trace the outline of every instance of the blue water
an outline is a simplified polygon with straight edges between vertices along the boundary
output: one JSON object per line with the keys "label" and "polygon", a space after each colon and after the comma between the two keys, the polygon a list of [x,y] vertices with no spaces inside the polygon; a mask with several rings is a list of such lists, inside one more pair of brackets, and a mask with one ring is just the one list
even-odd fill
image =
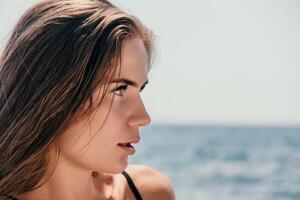
{"label": "blue water", "polygon": [[256,200],[300,200],[300,128],[279,128],[257,127],[224,127],[218,126],[214,127],[196,126],[157,126],[152,125],[140,131],[142,140],[136,147],[137,151],[134,157],[129,158],[130,164],[144,164],[159,170],[168,176],[172,183],[178,200],[239,200],[243,199]]}

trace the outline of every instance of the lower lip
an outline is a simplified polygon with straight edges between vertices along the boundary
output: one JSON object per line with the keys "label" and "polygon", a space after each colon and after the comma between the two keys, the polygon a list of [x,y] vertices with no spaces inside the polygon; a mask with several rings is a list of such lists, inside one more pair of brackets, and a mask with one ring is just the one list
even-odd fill
{"label": "lower lip", "polygon": [[128,153],[129,155],[133,155],[135,152],[136,151],[134,147],[130,147],[118,144],[118,146]]}

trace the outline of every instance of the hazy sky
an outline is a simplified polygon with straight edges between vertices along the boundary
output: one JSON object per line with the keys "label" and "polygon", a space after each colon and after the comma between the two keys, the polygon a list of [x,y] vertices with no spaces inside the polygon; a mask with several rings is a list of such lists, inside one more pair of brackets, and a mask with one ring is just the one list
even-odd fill
{"label": "hazy sky", "polygon": [[[300,1],[292,0],[189,0],[182,1],[176,0],[151,1],[140,0],[113,0],[117,5],[139,18],[156,33],[156,60],[152,70],[149,75],[149,84],[143,92],[144,101],[154,123],[167,123],[236,124],[291,125],[300,125]],[[12,27],[22,13],[31,5],[34,0],[4,0],[0,9],[0,40],[2,45]]]}

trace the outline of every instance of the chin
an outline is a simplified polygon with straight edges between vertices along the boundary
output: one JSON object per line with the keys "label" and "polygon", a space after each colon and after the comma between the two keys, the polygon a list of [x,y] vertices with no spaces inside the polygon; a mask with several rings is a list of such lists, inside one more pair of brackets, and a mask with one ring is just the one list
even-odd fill
{"label": "chin", "polygon": [[127,159],[123,159],[118,161],[117,161],[109,166],[109,167],[105,169],[107,170],[100,170],[98,171],[102,171],[105,172],[103,171],[107,172],[105,173],[118,174],[122,172],[127,168],[128,164],[128,163]]}

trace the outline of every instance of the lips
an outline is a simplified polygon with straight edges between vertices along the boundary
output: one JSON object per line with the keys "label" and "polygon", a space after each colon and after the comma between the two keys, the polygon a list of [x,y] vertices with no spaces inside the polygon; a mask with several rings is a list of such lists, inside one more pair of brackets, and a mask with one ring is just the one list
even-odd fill
{"label": "lips", "polygon": [[138,140],[133,140],[132,142],[122,143],[118,143],[118,147],[119,147],[124,150],[127,154],[132,155],[134,154],[136,150],[135,149],[133,145],[131,144],[135,144],[139,142],[139,138]]}
{"label": "lips", "polygon": [[129,155],[133,155],[135,152],[136,151],[134,147],[129,143],[119,143],[118,146],[122,149]]}
{"label": "lips", "polygon": [[124,147],[133,147],[131,143],[120,143],[117,145]]}

